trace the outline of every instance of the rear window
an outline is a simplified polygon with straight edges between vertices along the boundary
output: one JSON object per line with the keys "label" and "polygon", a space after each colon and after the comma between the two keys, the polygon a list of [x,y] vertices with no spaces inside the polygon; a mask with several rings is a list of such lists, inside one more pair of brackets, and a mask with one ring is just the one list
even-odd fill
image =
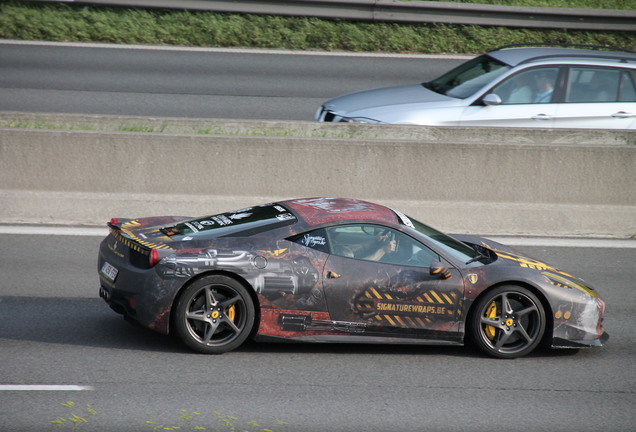
{"label": "rear window", "polygon": [[189,237],[193,238],[204,237],[219,237],[231,235],[238,236],[248,236],[283,226],[292,224],[296,222],[295,216],[283,206],[276,204],[271,204],[255,207],[247,208],[225,213],[188,220],[172,226],[165,227],[160,230],[169,237]]}
{"label": "rear window", "polygon": [[584,103],[595,102],[607,102],[626,101],[631,102],[636,101],[636,91],[634,84],[628,71],[616,69],[610,69],[587,67],[571,67],[569,73],[569,85],[567,91],[566,102]]}

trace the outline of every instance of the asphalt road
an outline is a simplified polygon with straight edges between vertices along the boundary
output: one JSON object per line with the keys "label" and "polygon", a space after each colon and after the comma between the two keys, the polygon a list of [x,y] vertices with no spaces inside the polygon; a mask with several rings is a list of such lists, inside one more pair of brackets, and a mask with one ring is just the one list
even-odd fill
{"label": "asphalt road", "polygon": [[[521,360],[505,361],[487,358],[470,348],[448,347],[269,344],[249,343],[232,353],[212,357],[192,353],[175,340],[126,323],[99,299],[96,263],[98,237],[0,234],[0,431],[73,430],[69,420],[59,428],[49,422],[76,414],[89,420],[77,429],[89,431],[144,431],[162,425],[191,430],[198,425],[217,431],[261,431],[268,429],[275,432],[493,430],[540,431],[633,431],[636,403],[636,339],[634,277],[636,249],[532,246],[525,250],[595,284],[608,305],[605,325],[612,338],[604,348],[578,351],[541,351]],[[407,58],[210,51],[22,46],[0,43],[0,110],[184,117],[311,120],[316,107],[328,97],[363,88],[424,81],[459,63],[460,59]],[[71,409],[59,405],[68,400],[77,403]],[[32,385],[58,386],[37,390]],[[96,413],[86,413],[86,404]]]}
{"label": "asphalt road", "polygon": [[[77,385],[87,390],[11,390],[0,386],[0,430],[13,431],[58,430],[49,421],[75,413],[89,420],[78,430],[94,431],[144,431],[156,426],[204,427],[208,430],[229,431],[230,427],[217,423],[218,415],[236,417],[226,420],[239,430],[284,432],[325,431],[504,431],[633,431],[636,403],[636,340],[634,276],[636,249],[577,247],[524,247],[529,253],[580,276],[598,288],[607,305],[605,325],[612,338],[604,348],[577,351],[541,351],[526,358],[509,361],[487,358],[470,348],[451,347],[273,344],[249,343],[234,352],[215,357],[191,353],[176,340],[127,324],[98,298],[96,259],[99,237],[24,235],[2,234],[0,240],[0,385]],[[188,424],[181,410],[200,412]],[[77,404],[70,409],[58,405],[69,400]],[[85,405],[90,403],[96,414],[86,414]],[[69,423],[60,430],[72,430]]]}
{"label": "asphalt road", "polygon": [[173,117],[284,120],[312,120],[316,110],[326,99],[348,92],[375,87],[422,82],[435,77],[463,61],[458,58],[324,55],[320,53],[306,54],[237,50],[173,50],[166,47],[154,49],[123,49],[119,47],[20,44],[0,43],[0,110],[5,111],[104,114]]}

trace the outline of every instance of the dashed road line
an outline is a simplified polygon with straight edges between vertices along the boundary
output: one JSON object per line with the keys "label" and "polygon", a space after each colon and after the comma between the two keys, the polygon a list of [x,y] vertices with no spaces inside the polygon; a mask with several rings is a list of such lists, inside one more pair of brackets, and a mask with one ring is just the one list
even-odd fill
{"label": "dashed road line", "polygon": [[53,385],[31,384],[27,385],[7,384],[0,384],[0,391],[93,391],[93,386],[73,385]]}

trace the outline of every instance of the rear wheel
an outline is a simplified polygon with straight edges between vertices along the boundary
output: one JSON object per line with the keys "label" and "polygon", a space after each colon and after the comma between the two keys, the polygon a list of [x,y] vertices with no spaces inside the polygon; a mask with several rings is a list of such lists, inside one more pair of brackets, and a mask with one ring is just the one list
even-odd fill
{"label": "rear wheel", "polygon": [[476,303],[471,319],[469,333],[474,343],[483,351],[492,356],[502,358],[516,358],[526,355],[535,349],[542,339],[546,326],[546,320],[544,308],[538,298],[528,289],[518,286],[501,286],[489,292]]}
{"label": "rear wheel", "polygon": [[220,275],[211,275],[196,281],[185,290],[176,305],[175,318],[175,326],[180,339],[188,346],[196,351],[207,354],[218,354],[230,351],[241,345],[249,335],[254,323],[255,310],[253,302],[246,288],[239,282],[229,277]]}

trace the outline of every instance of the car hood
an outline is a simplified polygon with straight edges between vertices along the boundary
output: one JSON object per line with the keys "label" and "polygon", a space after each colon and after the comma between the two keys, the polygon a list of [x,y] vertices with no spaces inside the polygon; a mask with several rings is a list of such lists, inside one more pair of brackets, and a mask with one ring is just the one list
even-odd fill
{"label": "car hood", "polygon": [[454,235],[452,236],[466,243],[478,245],[489,249],[497,255],[497,260],[487,266],[515,266],[539,273],[546,278],[552,284],[560,287],[577,289],[593,297],[597,297],[593,287],[583,280],[571,274],[565,272],[550,264],[532,257],[525,253],[507,245],[488,239],[480,237],[465,235]]}
{"label": "car hood", "polygon": [[380,109],[385,110],[395,109],[398,105],[406,105],[427,103],[440,103],[453,105],[456,99],[440,94],[434,92],[426,88],[421,84],[387,87],[367,90],[346,94],[329,100],[323,104],[324,108],[339,115],[350,116],[364,116],[365,113],[374,112],[380,112]]}

